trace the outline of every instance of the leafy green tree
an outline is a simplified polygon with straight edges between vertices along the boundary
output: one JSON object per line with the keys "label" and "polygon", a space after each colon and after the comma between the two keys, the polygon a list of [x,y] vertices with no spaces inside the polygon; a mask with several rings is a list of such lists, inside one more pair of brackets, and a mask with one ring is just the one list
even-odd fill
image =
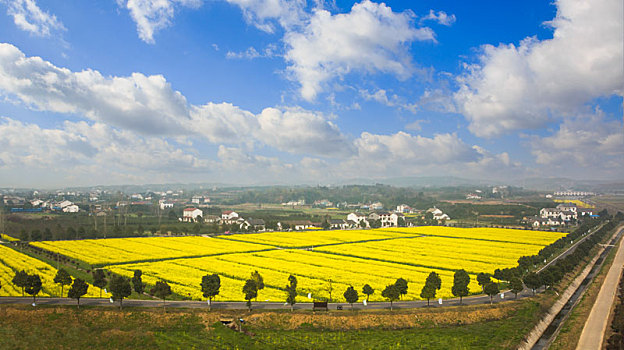
{"label": "leafy green tree", "polygon": [[204,297],[208,298],[210,302],[209,307],[209,311],[211,308],[212,300],[219,294],[220,284],[220,278],[216,273],[211,275],[206,275],[202,277],[201,288]]}
{"label": "leafy green tree", "polygon": [[477,281],[479,285],[482,289],[482,292],[486,291],[485,290],[485,286],[490,283],[492,282],[491,279],[490,274],[481,272],[477,276]]}
{"label": "leafy green tree", "polygon": [[165,307],[165,303],[166,297],[171,296],[172,292],[170,287],[166,281],[157,281],[153,287],[151,288],[150,293],[151,294],[163,300],[163,310]]}
{"label": "leafy green tree", "polygon": [[554,282],[554,278],[553,274],[549,268],[548,268],[539,273],[539,277],[542,283],[546,288],[550,288],[553,284]]}
{"label": "leafy green tree", "polygon": [[64,286],[68,286],[72,284],[73,281],[71,276],[69,274],[65,269],[62,268],[57,271],[57,273],[53,279],[54,283],[59,284],[61,288],[61,292],[60,296],[62,299],[63,295]]}
{"label": "leafy green tree", "polygon": [[400,295],[400,299],[403,295],[406,295],[408,290],[408,281],[402,278],[398,278],[395,283],[395,284],[399,290]]}
{"label": "leafy green tree", "polygon": [[365,284],[362,289],[362,293],[366,295],[366,302],[368,302],[370,295],[374,294],[374,290],[369,284]]}
{"label": "leafy green tree", "polygon": [[468,286],[470,282],[470,278],[468,274],[465,270],[462,269],[455,272],[453,285],[451,290],[453,295],[460,298],[460,304],[461,306],[463,297],[469,295],[469,290]]}
{"label": "leafy green tree", "polygon": [[386,286],[384,290],[382,292],[382,297],[386,298],[389,302],[390,300],[391,312],[393,309],[393,301],[395,301],[399,299],[400,295],[400,289],[395,285],[397,284],[392,284],[387,286]]}
{"label": "leafy green tree", "polygon": [[373,228],[380,228],[381,226],[381,221],[379,220],[370,220],[369,223],[370,227]]}
{"label": "leafy green tree", "polygon": [[287,296],[286,302],[290,305],[291,311],[293,311],[294,304],[296,303],[297,290],[297,280],[295,276],[291,275],[288,277],[289,284],[286,286]]}
{"label": "leafy green tree", "polygon": [[423,287],[421,291],[420,296],[422,298],[427,299],[427,306],[430,306],[430,299],[435,298],[437,290],[436,289],[432,284],[428,284],[426,283]]}
{"label": "leafy green tree", "polygon": [[515,297],[516,298],[517,298],[517,294],[521,292],[524,288],[524,286],[521,279],[515,276],[511,278],[510,282],[511,288],[511,292],[514,293]]}
{"label": "leafy green tree", "polygon": [[251,310],[251,305],[252,307],[251,299],[257,298],[258,292],[257,286],[255,281],[252,279],[248,279],[245,283],[242,290],[243,293],[246,301],[247,301],[246,304],[249,309],[250,312]]}
{"label": "leafy green tree", "polygon": [[358,292],[352,287],[354,286],[349,286],[346,290],[343,295],[345,299],[351,305],[352,311],[353,309],[353,303],[357,302],[357,301],[359,297]]}
{"label": "leafy green tree", "polygon": [[534,272],[531,272],[526,275],[523,279],[524,284],[533,291],[533,295],[535,295],[536,290],[542,286],[543,284],[538,274]]}
{"label": "leafy green tree", "polygon": [[494,295],[498,294],[500,291],[497,283],[491,282],[486,285],[485,284],[484,292],[488,295],[490,296],[490,302],[492,305]]}
{"label": "leafy green tree", "polygon": [[12,283],[17,287],[22,289],[22,296],[24,296],[27,278],[28,277],[28,273],[26,271],[22,270],[20,271],[16,271],[16,272],[12,280]]}
{"label": "leafy green tree", "polygon": [[25,292],[28,294],[32,295],[33,299],[33,303],[35,303],[36,299],[36,295],[41,291],[42,287],[42,282],[40,277],[37,273],[32,275],[28,275],[26,279],[25,288]]}
{"label": "leafy green tree", "polygon": [[322,223],[321,225],[324,230],[327,230],[331,228],[330,224],[326,218]]}
{"label": "leafy green tree", "polygon": [[[265,287],[263,280],[263,278],[257,270],[251,274],[251,278],[256,284],[256,294]],[[255,298],[257,302],[257,294]]]}
{"label": "leafy green tree", "polygon": [[436,290],[440,290],[441,288],[441,284],[442,282],[440,276],[434,271],[432,271],[428,276],[425,283],[428,284],[430,284],[435,287]]}
{"label": "leafy green tree", "polygon": [[94,286],[99,288],[100,290],[100,299],[102,296],[102,289],[106,287],[108,283],[104,270],[100,269],[96,269],[94,270],[93,271],[93,277],[94,281],[93,284]]}
{"label": "leafy green tree", "polygon": [[139,294],[143,294],[145,285],[143,284],[142,279],[142,271],[137,269],[138,270],[134,270],[134,274],[132,279],[132,283],[134,291]]}
{"label": "leafy green tree", "polygon": [[110,292],[112,293],[112,299],[115,301],[119,300],[120,304],[120,309],[122,309],[123,299],[131,295],[132,291],[130,280],[121,276],[115,275],[111,279],[109,285]]}
{"label": "leafy green tree", "polygon": [[80,305],[80,298],[87,293],[88,287],[89,287],[87,283],[81,279],[80,278],[76,278],[73,282],[73,283],[69,289],[68,293],[68,297],[76,299],[77,301],[78,309]]}

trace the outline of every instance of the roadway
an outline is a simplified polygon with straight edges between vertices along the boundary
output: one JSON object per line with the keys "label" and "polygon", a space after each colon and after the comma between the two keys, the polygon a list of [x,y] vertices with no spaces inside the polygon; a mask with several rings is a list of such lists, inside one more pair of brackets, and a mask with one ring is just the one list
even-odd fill
{"label": "roadway", "polygon": [[613,262],[609,269],[582,331],[577,348],[581,350],[597,350],[602,349],[604,338],[608,325],[610,312],[615,301],[617,293],[618,283],[621,277],[624,263],[624,239],[620,239],[619,247]]}

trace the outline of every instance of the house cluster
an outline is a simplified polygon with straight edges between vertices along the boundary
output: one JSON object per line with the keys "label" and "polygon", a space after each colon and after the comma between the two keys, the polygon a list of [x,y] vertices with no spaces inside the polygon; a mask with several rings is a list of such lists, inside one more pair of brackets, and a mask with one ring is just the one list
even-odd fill
{"label": "house cluster", "polygon": [[204,215],[202,210],[197,208],[192,207],[183,209],[183,216],[180,220],[184,222],[196,222],[203,221],[207,223],[211,223],[233,225],[237,225],[241,230],[266,231],[265,221],[261,219],[247,218],[243,218],[237,213],[233,211],[223,211],[220,216],[212,215]]}
{"label": "house cluster", "polygon": [[371,227],[371,222],[375,221],[379,221],[381,227],[395,227],[399,226],[399,219],[404,220],[405,217],[403,213],[397,212],[372,212],[367,215],[360,213],[351,213],[347,215],[346,221],[342,220],[341,219],[342,223],[336,223],[337,226],[334,228],[348,228]]}
{"label": "house cluster", "polygon": [[526,221],[534,227],[547,226],[564,226],[577,221],[578,220],[585,217],[598,217],[594,213],[594,209],[589,208],[577,207],[577,205],[573,203],[562,203],[553,208],[541,208],[539,216],[528,218]]}

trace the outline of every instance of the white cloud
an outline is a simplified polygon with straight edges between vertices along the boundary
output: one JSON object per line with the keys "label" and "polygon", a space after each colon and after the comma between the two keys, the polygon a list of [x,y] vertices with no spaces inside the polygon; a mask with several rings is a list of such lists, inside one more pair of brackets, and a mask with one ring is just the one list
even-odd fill
{"label": "white cloud", "polygon": [[36,35],[46,37],[50,36],[53,31],[64,31],[65,28],[61,22],[54,15],[44,11],[38,6],[35,0],[0,0],[8,6],[7,11],[8,15],[12,16],[16,25],[21,29]]}
{"label": "white cloud", "polygon": [[428,15],[425,16],[420,18],[420,23],[422,23],[426,21],[434,21],[442,25],[449,26],[451,26],[456,21],[456,17],[453,13],[449,16],[446,12],[442,11],[438,11],[437,13],[433,10],[431,9]]}
{"label": "white cloud", "polygon": [[265,58],[269,58],[274,57],[278,54],[276,45],[270,43],[264,50],[260,51],[257,50],[253,47],[249,47],[246,51],[238,52],[228,51],[225,58],[232,59],[246,59]]}
{"label": "white cloud", "polygon": [[393,74],[401,80],[411,76],[414,70],[407,51],[407,45],[414,41],[435,41],[434,34],[430,28],[415,28],[412,22],[413,14],[409,12],[396,13],[388,6],[365,0],[354,5],[349,13],[333,15],[325,10],[316,10],[302,31],[291,31],[286,33],[284,38],[287,48],[285,58],[290,65],[287,69],[293,79],[301,85],[300,94],[305,100],[313,100],[324,88],[324,84],[336,77],[341,78],[353,71],[372,73],[380,72]]}
{"label": "white cloud", "polygon": [[575,114],[586,103],[600,96],[622,95],[624,73],[622,69],[624,32],[622,19],[623,3],[618,0],[598,0],[590,2],[575,0],[560,0],[556,2],[558,10],[556,18],[549,23],[554,29],[553,38],[540,41],[535,38],[526,38],[517,46],[513,44],[495,46],[485,45],[478,64],[466,67],[466,73],[459,78],[460,88],[454,97],[460,111],[470,122],[469,128],[475,135],[483,137],[495,136],[514,130],[527,129],[540,127],[553,118]]}
{"label": "white cloud", "polygon": [[287,152],[299,154],[309,154],[325,156],[342,156],[352,154],[354,149],[336,125],[326,119],[322,114],[308,111],[300,108],[290,108],[282,111],[275,108],[266,108],[258,115],[258,119],[260,127],[255,134],[257,138],[266,144]]}
{"label": "white cloud", "polygon": [[255,26],[259,29],[269,33],[274,33],[276,29],[272,21],[277,21],[281,27],[289,29],[300,24],[307,15],[304,9],[306,5],[306,0],[226,0],[228,3],[239,6],[247,23]]}
{"label": "white cloud", "polygon": [[[624,126],[621,121],[606,121],[604,114],[600,109],[594,113],[587,114],[571,119],[565,120],[554,134],[541,138],[536,136],[531,138],[530,145],[537,164],[542,165],[549,172],[559,174],[563,172],[573,172],[577,175],[588,176],[599,178],[624,178]],[[601,173],[596,173],[595,169],[601,169]]]}
{"label": "white cloud", "polygon": [[83,115],[92,120],[145,135],[186,136],[204,138],[213,143],[244,144],[259,142],[287,152],[329,156],[344,155],[351,151],[346,136],[322,114],[297,108],[267,108],[257,115],[228,103],[209,103],[200,106],[188,104],[185,97],[179,92],[174,90],[162,75],[151,76],[135,73],[127,77],[105,77],[96,71],[88,70],[76,73],[64,68],[59,68],[38,57],[27,57],[17,48],[9,44],[0,44],[0,92],[10,97],[14,96],[24,103],[37,109],[47,111]]}
{"label": "white cloud", "polygon": [[389,97],[385,89],[379,89],[372,93],[367,90],[363,89],[360,90],[360,94],[364,99],[369,100],[375,101],[384,105],[391,107],[396,107],[407,110],[415,114],[417,110],[417,104],[413,104],[407,103],[402,98],[395,94],[393,94]]}
{"label": "white cloud", "polygon": [[79,72],[73,72],[65,68],[60,68],[38,57],[27,57],[15,46],[8,44],[0,44],[0,91],[17,96],[23,102],[38,109],[55,112],[81,114],[93,120],[102,121],[114,126],[131,129],[139,132],[156,134],[179,133],[185,128],[184,121],[189,119],[186,99],[179,92],[172,90],[170,84],[161,75],[147,76],[137,72],[127,77],[107,77],[95,70],[86,70]]}
{"label": "white cloud", "polygon": [[130,15],[136,24],[138,33],[140,39],[147,43],[154,44],[154,33],[169,26],[174,15],[175,7],[180,6],[195,8],[201,6],[202,0],[117,0],[118,5],[129,10]]}
{"label": "white cloud", "polygon": [[[71,179],[83,184],[93,184],[97,182],[111,183],[114,179],[123,182],[153,180],[169,173],[176,176],[163,178],[171,181],[181,174],[199,172],[208,173],[210,161],[197,158],[190,152],[177,147],[162,138],[141,136],[129,131],[123,131],[98,123],[90,124],[86,122],[66,122],[59,128],[46,129],[34,124],[30,124],[7,118],[0,118],[0,173],[12,173],[39,174],[38,184],[52,181],[68,184]],[[135,174],[131,178],[121,174]]]}

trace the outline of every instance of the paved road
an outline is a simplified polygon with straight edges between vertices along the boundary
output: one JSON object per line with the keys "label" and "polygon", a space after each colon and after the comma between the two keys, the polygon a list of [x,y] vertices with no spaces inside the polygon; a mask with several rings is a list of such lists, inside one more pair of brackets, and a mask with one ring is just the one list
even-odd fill
{"label": "paved road", "polygon": [[577,246],[588,238],[594,233],[603,227],[606,223],[602,223],[600,226],[593,228],[595,229],[590,229],[590,232],[578,240],[565,251],[549,262],[537,271],[538,273],[540,272],[554,263],[560,259],[563,258],[572,253]]}
{"label": "paved road", "polygon": [[617,253],[604,281],[602,286],[581,334],[577,348],[579,350],[597,350],[602,349],[603,340],[608,324],[610,311],[616,297],[618,282],[622,274],[622,270],[624,265],[624,239],[621,239]]}
{"label": "paved road", "polygon": [[[207,309],[208,305],[206,301],[166,301],[166,307],[187,308],[198,308]],[[162,301],[156,300],[147,300],[125,299],[123,302],[124,307],[128,306],[135,307],[160,307],[163,305]],[[245,302],[213,302],[212,307],[213,310],[242,310],[247,309]],[[37,305],[76,305],[76,300],[65,298],[37,298]],[[254,302],[251,308],[264,310],[275,309],[289,309],[289,306],[281,302]],[[81,305],[96,306],[118,306],[119,302],[111,303],[109,299],[91,298],[81,298]],[[400,309],[426,307],[427,301],[398,301],[393,303],[393,308]],[[479,295],[463,298],[463,305],[490,304],[490,296]],[[0,304],[32,304],[32,297],[1,297]],[[390,309],[390,302],[370,302],[365,307],[361,302],[353,305],[355,309]],[[435,307],[454,306],[459,305],[459,299],[444,299],[442,305],[438,304],[437,300],[431,300],[431,307]],[[493,298],[493,303],[498,303],[502,301],[515,299],[513,293],[504,292],[504,300],[499,294]],[[350,305],[346,303],[329,303],[329,310],[336,310],[337,306],[341,306],[345,309],[351,309]],[[295,305],[295,310],[312,309],[312,303],[300,303]],[[518,299],[531,296],[532,294],[527,288],[524,291],[518,294]]]}

